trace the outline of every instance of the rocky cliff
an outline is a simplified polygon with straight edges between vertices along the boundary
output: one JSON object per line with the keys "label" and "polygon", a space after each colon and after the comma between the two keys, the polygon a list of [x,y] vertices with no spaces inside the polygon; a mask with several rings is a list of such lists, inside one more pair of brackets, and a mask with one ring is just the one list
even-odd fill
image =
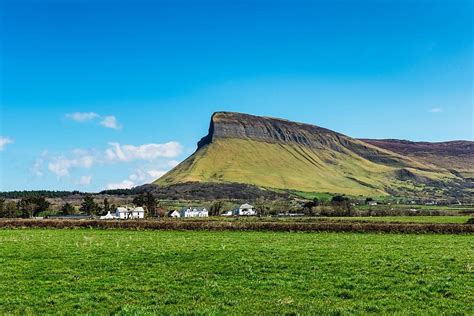
{"label": "rocky cliff", "polygon": [[[413,164],[413,161],[408,161],[402,157],[367,143],[362,142],[337,132],[311,124],[299,123],[277,118],[265,117],[233,112],[217,112],[212,115],[208,134],[198,142],[198,150],[203,147],[219,139],[246,139],[271,143],[294,145],[298,145],[315,150],[329,149],[336,152],[352,151],[370,161],[385,164],[396,164],[400,166],[409,166]],[[418,168],[424,168],[420,164]]]}
{"label": "rocky cliff", "polygon": [[217,112],[212,115],[209,129],[209,133],[198,142],[198,149],[219,138],[231,138],[250,139],[269,142],[294,143],[305,146],[317,148],[323,145],[331,145],[327,138],[336,138],[342,135],[333,131],[313,125],[293,122],[286,120],[275,118],[256,116],[247,114],[230,112]]}

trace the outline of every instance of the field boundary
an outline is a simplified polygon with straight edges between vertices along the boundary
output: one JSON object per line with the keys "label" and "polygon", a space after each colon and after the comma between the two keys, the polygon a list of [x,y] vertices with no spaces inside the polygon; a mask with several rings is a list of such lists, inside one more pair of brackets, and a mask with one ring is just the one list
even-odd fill
{"label": "field boundary", "polygon": [[412,223],[350,222],[332,222],[328,221],[314,222],[241,222],[208,221],[156,220],[132,220],[128,221],[112,220],[61,220],[45,219],[41,220],[29,219],[0,219],[0,229],[17,228],[42,228],[65,229],[83,228],[110,229],[153,230],[192,230],[215,231],[273,231],[296,232],[369,232],[392,233],[426,233],[449,234],[470,234],[474,233],[474,224]]}

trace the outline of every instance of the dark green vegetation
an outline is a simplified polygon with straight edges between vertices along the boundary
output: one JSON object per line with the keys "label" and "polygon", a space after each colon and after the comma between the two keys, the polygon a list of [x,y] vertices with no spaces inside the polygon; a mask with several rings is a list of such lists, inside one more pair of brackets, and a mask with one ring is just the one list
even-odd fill
{"label": "dark green vegetation", "polygon": [[[323,192],[353,196],[400,196],[414,198],[440,198],[453,197],[458,198],[469,197],[474,186],[472,179],[467,176],[469,172],[456,170],[457,163],[450,168],[434,163],[427,163],[426,159],[419,161],[415,155],[409,157],[333,131],[312,125],[292,122],[285,120],[238,113],[218,112],[212,116],[208,135],[200,141],[196,152],[164,176],[153,183],[161,188],[186,183],[248,184],[273,190],[312,192]],[[474,146],[466,146],[466,159],[474,163]],[[444,155],[443,151],[433,149],[429,155]]]}
{"label": "dark green vegetation", "polygon": [[38,197],[52,198],[63,197],[67,197],[73,195],[82,195],[86,194],[78,191],[54,191],[44,190],[28,191],[24,190],[26,191],[16,191],[0,192],[0,198],[17,199],[17,198]]}
{"label": "dark green vegetation", "polygon": [[304,313],[356,313],[473,314],[471,293],[473,289],[472,266],[472,237],[467,235],[422,235],[327,233],[216,232],[175,232],[104,230],[5,230],[0,230],[0,313],[28,314],[63,313],[67,314],[86,313],[102,314],[117,313],[243,313],[247,314]]}

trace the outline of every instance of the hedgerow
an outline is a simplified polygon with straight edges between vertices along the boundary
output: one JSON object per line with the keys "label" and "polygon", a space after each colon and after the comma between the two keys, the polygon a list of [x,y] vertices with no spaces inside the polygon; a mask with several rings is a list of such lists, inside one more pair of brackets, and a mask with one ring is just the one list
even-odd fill
{"label": "hedgerow", "polygon": [[470,224],[411,223],[391,223],[369,222],[331,222],[327,221],[313,222],[262,222],[232,221],[174,220],[131,220],[127,221],[113,220],[108,221],[102,220],[61,220],[45,219],[41,220],[27,219],[2,219],[0,222],[0,228],[54,228],[58,229],[71,228],[123,229],[142,230],[196,230],[219,231],[273,231],[296,232],[315,232],[319,231],[330,232],[362,232],[399,233],[430,233],[453,234],[469,234],[474,233],[474,225]]}

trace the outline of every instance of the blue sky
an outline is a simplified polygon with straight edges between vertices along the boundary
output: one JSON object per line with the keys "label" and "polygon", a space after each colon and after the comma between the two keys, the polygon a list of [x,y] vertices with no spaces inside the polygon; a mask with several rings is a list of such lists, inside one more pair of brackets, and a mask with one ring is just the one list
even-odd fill
{"label": "blue sky", "polygon": [[387,138],[434,141],[473,139],[473,1],[194,1],[30,0],[0,1],[0,190],[43,189],[97,191],[105,188],[128,187],[150,181],[168,170],[195,150],[197,141],[206,134],[211,114],[220,110],[235,111],[279,117],[320,125],[354,137]]}

